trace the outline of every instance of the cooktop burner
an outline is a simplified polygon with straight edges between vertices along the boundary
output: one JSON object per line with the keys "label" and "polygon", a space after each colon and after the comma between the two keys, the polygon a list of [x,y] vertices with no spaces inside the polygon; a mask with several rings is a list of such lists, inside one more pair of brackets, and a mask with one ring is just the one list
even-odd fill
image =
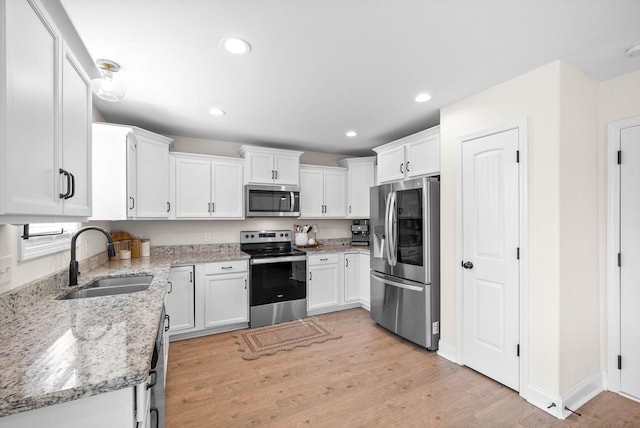
{"label": "cooktop burner", "polygon": [[240,249],[254,258],[279,257],[296,256],[305,255],[305,252],[292,248],[291,238],[293,235],[290,230],[265,230],[263,231],[242,231],[240,234]]}

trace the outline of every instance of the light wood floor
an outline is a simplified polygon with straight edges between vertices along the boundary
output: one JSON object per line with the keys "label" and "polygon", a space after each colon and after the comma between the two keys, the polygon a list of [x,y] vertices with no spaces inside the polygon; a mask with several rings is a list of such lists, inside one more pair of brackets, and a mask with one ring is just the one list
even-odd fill
{"label": "light wood floor", "polygon": [[167,378],[166,411],[168,428],[265,426],[270,427],[294,427],[303,426],[326,427],[562,427],[585,426],[602,427],[640,426],[640,404],[609,392],[602,393],[578,410],[583,416],[573,415],[563,422],[520,399],[517,393],[467,368],[460,366],[388,333],[373,323],[365,310],[355,309],[319,316],[321,321],[343,334],[342,338],[249,361],[243,360],[231,332],[171,343]]}

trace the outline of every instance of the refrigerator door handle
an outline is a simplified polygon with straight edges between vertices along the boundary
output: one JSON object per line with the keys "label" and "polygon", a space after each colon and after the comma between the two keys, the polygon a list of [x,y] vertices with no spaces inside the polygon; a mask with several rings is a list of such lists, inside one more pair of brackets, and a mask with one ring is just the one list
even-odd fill
{"label": "refrigerator door handle", "polygon": [[385,234],[386,242],[387,262],[389,266],[393,266],[392,245],[391,217],[391,203],[393,192],[387,193],[385,212]]}
{"label": "refrigerator door handle", "polygon": [[397,194],[394,190],[391,194],[389,212],[389,217],[390,241],[389,245],[390,249],[389,256],[390,254],[390,266],[396,266],[397,262],[397,229],[396,225],[397,221],[396,214],[397,198]]}
{"label": "refrigerator door handle", "polygon": [[419,292],[423,292],[424,288],[416,286],[414,286],[406,284],[385,278],[380,277],[372,273],[371,278],[384,284],[385,284],[413,291]]}

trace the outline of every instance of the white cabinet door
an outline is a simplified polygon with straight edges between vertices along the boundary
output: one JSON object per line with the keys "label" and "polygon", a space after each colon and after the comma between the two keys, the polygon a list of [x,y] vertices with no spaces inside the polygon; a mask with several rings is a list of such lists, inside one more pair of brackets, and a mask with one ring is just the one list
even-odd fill
{"label": "white cabinet door", "polygon": [[47,17],[29,1],[5,1],[0,4],[0,41],[6,46],[0,46],[4,56],[2,63],[3,70],[0,74],[1,93],[0,102],[0,128],[3,134],[0,138],[0,173],[6,194],[0,201],[0,213],[19,214],[56,215],[61,213],[60,195],[63,176],[58,173],[58,146],[60,67],[61,36]]}
{"label": "white cabinet door", "polygon": [[247,154],[246,159],[247,162],[246,167],[247,168],[246,175],[246,182],[249,183],[268,184],[273,183],[275,176],[274,159],[273,155],[268,153],[253,152]]}
{"label": "white cabinet door", "polygon": [[407,177],[412,177],[438,173],[440,170],[440,143],[439,134],[435,134],[425,138],[405,144],[405,157],[406,155],[405,168]]}
{"label": "white cabinet door", "polygon": [[223,161],[219,160],[211,163],[212,187],[212,217],[217,218],[244,218],[243,205],[243,166],[241,162],[235,161]]}
{"label": "white cabinet door", "polygon": [[211,182],[210,161],[190,158],[182,158],[176,157],[175,162],[176,171],[175,174],[175,214],[176,218],[210,218]]}
{"label": "white cabinet door", "polygon": [[320,309],[336,307],[339,303],[339,296],[338,287],[340,283],[339,268],[338,264],[329,264],[309,267],[308,296],[308,311]]}
{"label": "white cabinet door", "polygon": [[359,254],[360,286],[360,299],[362,307],[370,311],[370,255],[364,254]]}
{"label": "white cabinet door", "polygon": [[397,180],[402,180],[405,176],[405,169],[404,160],[405,156],[404,151],[404,146],[400,146],[378,153],[378,182],[381,183]]}
{"label": "white cabinet door", "polygon": [[369,219],[370,215],[370,187],[374,186],[375,182],[375,157],[367,162],[354,162],[348,164],[347,181],[347,218]]}
{"label": "white cabinet door", "polygon": [[324,171],[324,217],[337,218],[344,218],[346,214],[346,171],[334,170],[332,169]]}
{"label": "white cabinet door", "polygon": [[169,276],[169,289],[166,302],[166,312],[170,317],[170,333],[174,333],[183,330],[195,327],[195,313],[194,309],[195,301],[194,275],[193,266],[172,267]]}
{"label": "white cabinet door", "polygon": [[204,284],[205,306],[205,328],[224,326],[230,324],[248,322],[248,306],[247,273],[217,275],[206,275]]}
{"label": "white cabinet door", "polygon": [[277,154],[279,155],[274,155],[274,162],[273,162],[275,173],[274,183],[282,185],[299,185],[299,155],[292,156]]}
{"label": "white cabinet door", "polygon": [[71,194],[63,199],[63,215],[68,216],[89,216],[91,212],[91,123],[92,96],[90,82],[88,77],[73,54],[66,45],[64,45],[63,66],[62,105],[62,158],[61,167],[71,175]]}
{"label": "white cabinet door", "polygon": [[359,254],[344,254],[344,303],[351,303],[360,301],[360,281]]}
{"label": "white cabinet door", "polygon": [[324,209],[324,176],[322,170],[311,168],[300,168],[300,207],[301,217],[322,217]]}
{"label": "white cabinet door", "polygon": [[138,139],[136,168],[137,166],[136,185],[137,201],[136,216],[140,218],[167,218],[169,214],[169,145],[161,142],[158,142],[142,137]]}

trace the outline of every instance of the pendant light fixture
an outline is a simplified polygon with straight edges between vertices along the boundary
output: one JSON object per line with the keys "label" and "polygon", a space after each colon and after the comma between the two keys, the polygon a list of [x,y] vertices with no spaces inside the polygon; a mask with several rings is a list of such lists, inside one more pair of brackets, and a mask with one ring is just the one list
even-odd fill
{"label": "pendant light fixture", "polygon": [[95,62],[101,74],[100,78],[92,79],[91,83],[93,92],[101,99],[112,102],[116,102],[123,98],[125,94],[125,84],[115,74],[121,69],[120,65],[113,61],[106,59],[99,59]]}

